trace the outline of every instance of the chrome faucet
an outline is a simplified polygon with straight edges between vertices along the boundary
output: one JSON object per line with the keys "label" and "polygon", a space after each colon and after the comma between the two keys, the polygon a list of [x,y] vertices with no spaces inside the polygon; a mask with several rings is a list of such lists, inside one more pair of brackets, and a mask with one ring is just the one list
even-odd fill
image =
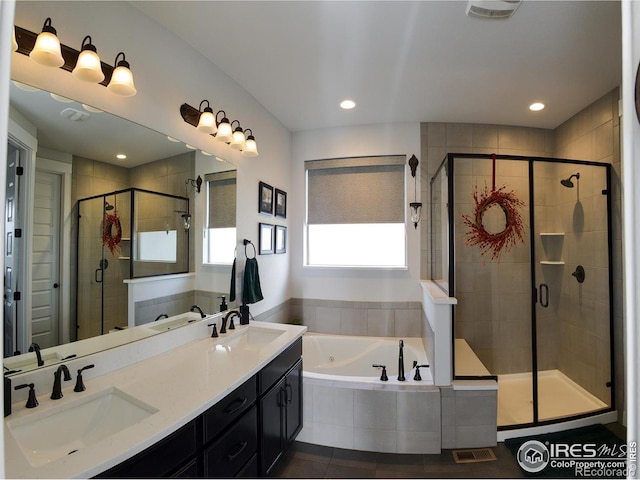
{"label": "chrome faucet", "polygon": [[221,327],[220,332],[222,334],[226,333],[226,328],[227,322],[230,318],[230,322],[229,329],[235,329],[235,326],[233,322],[233,316],[240,317],[240,315],[237,310],[232,310],[224,316]]}
{"label": "chrome faucet", "polygon": [[403,340],[399,340],[399,349],[398,370],[398,378],[397,376],[398,381],[404,381],[407,379],[405,378],[404,361],[403,352],[404,344]]}
{"label": "chrome faucet", "polygon": [[41,355],[40,347],[37,343],[33,343],[29,346],[28,351],[31,352],[35,352],[37,359],[37,364],[39,367],[44,365],[44,362]]}
{"label": "chrome faucet", "polygon": [[192,305],[190,309],[190,312],[196,312],[200,313],[202,319],[206,317],[206,315],[201,308],[197,305]]}
{"label": "chrome faucet", "polygon": [[54,373],[54,382],[51,396],[50,398],[54,400],[60,399],[63,397],[62,390],[62,374],[64,374],[64,380],[69,382],[72,378],[69,371],[68,366],[61,364]]}
{"label": "chrome faucet", "polygon": [[165,313],[163,313],[159,315],[155,318],[154,322],[159,320],[163,318],[168,318],[168,315]]}

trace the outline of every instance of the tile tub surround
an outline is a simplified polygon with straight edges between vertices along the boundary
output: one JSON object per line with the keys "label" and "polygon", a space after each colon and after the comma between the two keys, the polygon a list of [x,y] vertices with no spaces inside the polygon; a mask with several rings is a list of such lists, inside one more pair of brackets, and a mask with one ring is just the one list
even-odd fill
{"label": "tile tub surround", "polygon": [[483,380],[479,381],[454,381],[453,387],[440,387],[442,410],[442,448],[474,448],[495,446],[497,442],[497,397],[498,387],[496,381]]}
{"label": "tile tub surround", "polygon": [[298,438],[299,441],[320,445],[364,451],[396,453],[441,453],[441,417],[440,394],[438,387],[422,385],[419,391],[410,391],[403,386],[398,390],[376,389],[372,387],[363,389],[342,388],[328,381],[305,379],[303,396],[304,426]]}
{"label": "tile tub surround", "polygon": [[290,302],[290,310],[289,314],[291,319],[299,319],[311,332],[363,336],[418,337],[422,336],[422,307],[420,302],[366,302],[292,298]]}
{"label": "tile tub surround", "polygon": [[[24,408],[24,399],[14,402],[12,415],[5,418],[5,475],[9,478],[89,478],[122,462],[162,439],[205,411],[265,366],[283,350],[303,334],[306,328],[297,326],[253,323],[251,325],[282,329],[284,333],[266,347],[250,352],[239,349],[234,352],[227,349],[216,349],[215,345],[242,333],[245,326],[239,326],[234,333],[215,339],[209,339],[211,318],[201,321],[149,339],[68,363],[72,370],[94,362],[97,368],[85,372],[86,392],[73,393],[73,381],[64,385],[64,399],[57,401],[50,400],[44,392],[50,389],[53,368],[41,369],[30,378],[40,387],[38,413],[60,406],[67,400],[75,400],[113,386],[160,410],[145,420],[94,445],[79,450],[73,455],[49,463],[41,467],[33,467],[22,453],[7,426],[7,422],[36,413]],[[20,378],[26,381],[28,373]]]}

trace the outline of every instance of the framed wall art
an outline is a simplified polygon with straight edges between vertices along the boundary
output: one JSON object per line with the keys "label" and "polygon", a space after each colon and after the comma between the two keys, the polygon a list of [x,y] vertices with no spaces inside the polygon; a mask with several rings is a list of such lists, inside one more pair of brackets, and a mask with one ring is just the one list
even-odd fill
{"label": "framed wall art", "polygon": [[265,223],[259,223],[259,248],[258,252],[260,255],[273,254],[274,252],[274,225]]}
{"label": "framed wall art", "polygon": [[287,193],[279,189],[275,189],[275,216],[283,218],[286,218],[287,206]]}
{"label": "framed wall art", "polygon": [[263,214],[272,215],[273,213],[273,187],[263,182],[259,182],[259,213]]}
{"label": "framed wall art", "polygon": [[286,253],[287,237],[287,226],[275,225],[275,254],[281,254]]}

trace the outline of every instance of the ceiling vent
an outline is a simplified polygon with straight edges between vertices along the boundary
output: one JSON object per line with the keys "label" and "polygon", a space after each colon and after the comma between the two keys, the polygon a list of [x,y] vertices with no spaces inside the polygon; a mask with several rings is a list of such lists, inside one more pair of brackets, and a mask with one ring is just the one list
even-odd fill
{"label": "ceiling vent", "polygon": [[493,18],[498,19],[511,17],[520,5],[522,0],[470,0],[467,5],[466,14],[469,16],[483,18]]}
{"label": "ceiling vent", "polygon": [[88,113],[84,112],[71,108],[66,108],[60,112],[60,116],[69,120],[79,122],[83,122],[89,119],[91,115]]}

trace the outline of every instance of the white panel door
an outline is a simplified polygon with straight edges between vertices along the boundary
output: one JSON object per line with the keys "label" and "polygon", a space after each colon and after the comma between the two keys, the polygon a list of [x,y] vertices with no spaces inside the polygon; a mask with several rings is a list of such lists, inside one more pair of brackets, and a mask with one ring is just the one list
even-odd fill
{"label": "white panel door", "polygon": [[32,340],[44,348],[58,345],[60,332],[59,320],[60,230],[61,202],[61,175],[40,171],[36,171],[35,177],[32,255]]}

